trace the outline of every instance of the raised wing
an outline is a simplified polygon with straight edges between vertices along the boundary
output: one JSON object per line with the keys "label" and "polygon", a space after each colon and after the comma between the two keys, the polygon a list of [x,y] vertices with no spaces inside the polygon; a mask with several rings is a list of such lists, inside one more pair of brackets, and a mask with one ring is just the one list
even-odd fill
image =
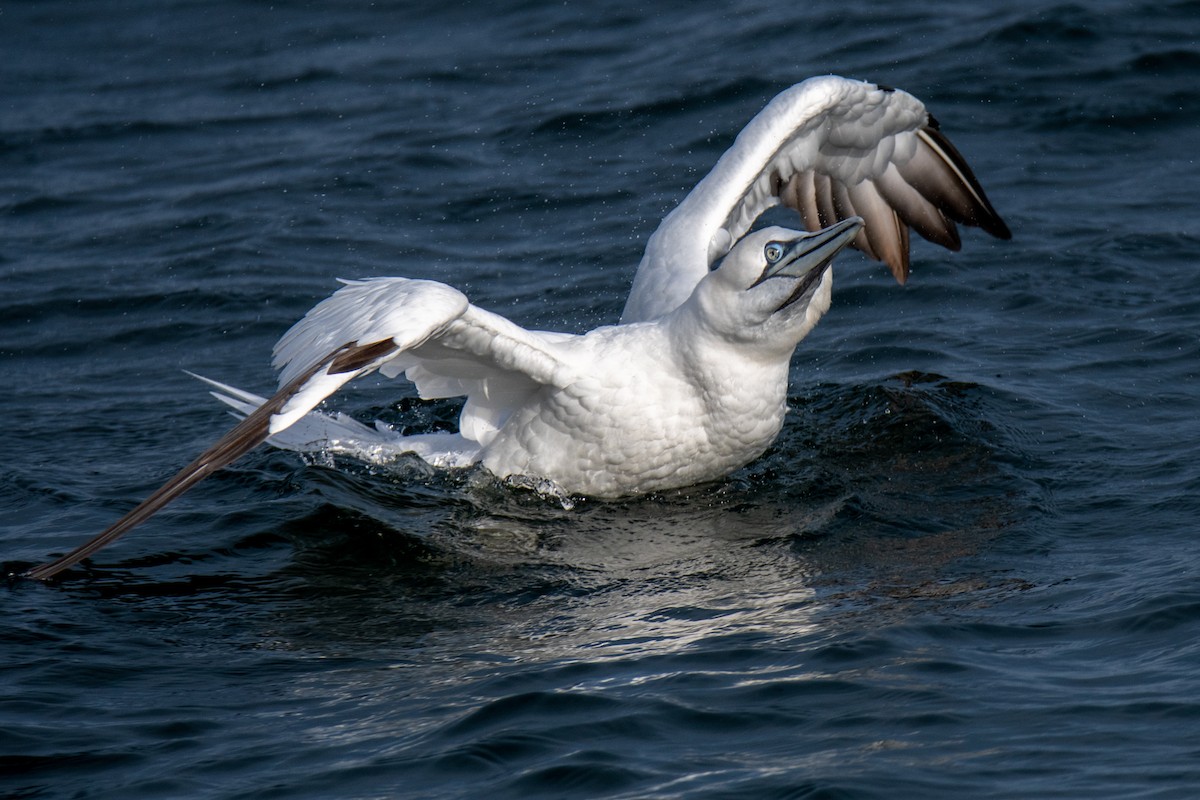
{"label": "raised wing", "polygon": [[866,222],[853,245],[886,264],[901,284],[909,272],[909,229],[955,251],[961,246],[955,223],[981,227],[996,238],[1011,239],[1011,232],[993,208],[965,160],[939,130],[921,102],[905,92],[833,76],[806,80],[775,97],[744,129],[706,177],[659,226],[647,244],[621,322],[649,320],[673,310],[688,297],[698,282],[767,209],[781,204],[798,211],[807,230],[818,230],[854,215]]}
{"label": "raised wing", "polygon": [[518,402],[544,385],[564,385],[573,378],[571,367],[558,356],[553,345],[560,335],[529,332],[503,318],[470,305],[465,295],[440,283],[394,278],[352,282],[315,307],[283,336],[275,349],[275,365],[281,370],[280,387],[272,397],[261,403],[215,444],[134,509],[96,537],[61,558],[28,571],[25,576],[44,580],[83,560],[144,521],[199,482],[274,435],[287,429],[347,381],[378,369],[391,376],[407,373],[424,397],[469,395],[461,420],[463,437],[485,445]]}

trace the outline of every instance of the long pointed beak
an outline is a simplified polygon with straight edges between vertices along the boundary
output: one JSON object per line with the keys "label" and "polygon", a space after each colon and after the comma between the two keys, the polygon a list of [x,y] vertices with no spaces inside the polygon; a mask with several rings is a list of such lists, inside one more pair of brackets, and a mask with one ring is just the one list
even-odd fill
{"label": "long pointed beak", "polygon": [[779,262],[765,270],[755,285],[773,277],[781,276],[802,277],[815,270],[819,272],[835,255],[852,241],[864,224],[863,218],[855,216],[846,219],[819,231],[801,237],[792,242]]}

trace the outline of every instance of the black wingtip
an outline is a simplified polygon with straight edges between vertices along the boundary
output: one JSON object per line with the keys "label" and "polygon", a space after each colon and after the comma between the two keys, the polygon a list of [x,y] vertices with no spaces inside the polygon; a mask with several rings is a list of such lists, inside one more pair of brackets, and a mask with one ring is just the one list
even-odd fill
{"label": "black wingtip", "polygon": [[971,191],[979,201],[974,204],[974,213],[971,217],[959,220],[965,224],[978,227],[994,237],[1003,240],[1009,240],[1013,237],[1011,231],[990,202],[985,191],[964,157],[940,129],[932,115],[928,115],[928,121],[922,130],[943,151],[966,181]]}
{"label": "black wingtip", "polygon": [[218,441],[132,510],[99,534],[64,556],[26,571],[20,577],[41,580],[46,580],[87,558],[139,525],[208,476],[233,462],[269,438],[271,418],[320,370],[327,369],[331,373],[352,371],[360,369],[395,349],[394,342],[390,339],[365,345],[350,344],[336,350],[292,380],[230,430]]}
{"label": "black wingtip", "polygon": [[145,500],[102,532],[74,550],[55,560],[26,571],[22,577],[38,580],[46,580],[71,567],[102,549],[145,521],[175,499],[181,496],[209,475],[227,465],[260,444],[268,438],[269,419],[273,410],[268,403],[258,409],[232,429],[215,444],[174,476]]}

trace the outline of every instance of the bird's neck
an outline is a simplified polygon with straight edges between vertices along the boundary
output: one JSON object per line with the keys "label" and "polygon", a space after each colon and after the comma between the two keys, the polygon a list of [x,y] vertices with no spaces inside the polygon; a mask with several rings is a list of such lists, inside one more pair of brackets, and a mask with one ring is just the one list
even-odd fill
{"label": "bird's neck", "polygon": [[773,395],[778,394],[782,404],[785,392],[792,348],[770,346],[758,342],[738,341],[713,329],[694,303],[688,302],[661,320],[668,333],[667,337],[677,364],[700,386],[704,386],[719,405],[721,398],[733,398],[744,392]]}

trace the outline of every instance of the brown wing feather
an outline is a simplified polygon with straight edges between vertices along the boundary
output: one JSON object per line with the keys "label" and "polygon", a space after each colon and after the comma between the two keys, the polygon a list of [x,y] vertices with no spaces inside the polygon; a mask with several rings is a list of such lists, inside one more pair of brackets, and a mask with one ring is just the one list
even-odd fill
{"label": "brown wing feather", "polygon": [[998,238],[1011,239],[1011,232],[997,213],[964,158],[938,128],[933,117],[917,133],[917,149],[912,157],[902,163],[891,163],[883,174],[853,185],[844,184],[826,174],[810,170],[771,181],[782,204],[798,211],[806,229],[817,230],[857,214],[864,219],[865,227],[852,245],[887,265],[898,282],[904,284],[909,272],[910,228],[928,240],[956,252],[962,245],[955,223],[978,227]]}
{"label": "brown wing feather", "polygon": [[87,558],[142,523],[204,479],[229,464],[269,438],[270,418],[283,408],[308,380],[327,366],[331,373],[362,369],[397,349],[391,339],[364,345],[352,344],[340,348],[295,378],[240,422],[213,445],[132,510],[95,537],[69,553],[55,560],[31,569],[24,573],[24,577],[45,580]]}
{"label": "brown wing feather", "polygon": [[864,252],[887,265],[898,282],[905,284],[909,270],[909,244],[908,227],[903,223],[898,214],[879,193],[872,182],[864,181],[847,189],[848,197],[858,215],[864,219],[864,228],[859,234],[855,243],[865,242]]}
{"label": "brown wing feather", "polygon": [[984,190],[963,156],[940,130],[936,121],[930,116],[930,122],[917,133],[923,141],[956,175],[960,191],[965,190],[969,195],[969,211],[961,222],[970,226],[977,226],[993,236],[1003,240],[1011,240],[1012,233],[989,201]]}
{"label": "brown wing feather", "polygon": [[818,218],[821,228],[829,227],[838,221],[832,194],[832,179],[827,175],[819,173],[814,173],[813,178],[815,202],[818,213]]}
{"label": "brown wing feather", "polygon": [[795,209],[799,212],[802,222],[808,231],[815,232],[822,228],[820,217],[820,212],[817,206],[813,172],[807,171],[796,174],[780,188],[778,195],[785,206]]}
{"label": "brown wing feather", "polygon": [[949,219],[935,206],[930,203],[915,189],[905,182],[894,165],[890,165],[885,173],[874,180],[874,186],[888,205],[898,213],[902,221],[926,239],[953,251],[957,251],[962,247],[955,223]]}

